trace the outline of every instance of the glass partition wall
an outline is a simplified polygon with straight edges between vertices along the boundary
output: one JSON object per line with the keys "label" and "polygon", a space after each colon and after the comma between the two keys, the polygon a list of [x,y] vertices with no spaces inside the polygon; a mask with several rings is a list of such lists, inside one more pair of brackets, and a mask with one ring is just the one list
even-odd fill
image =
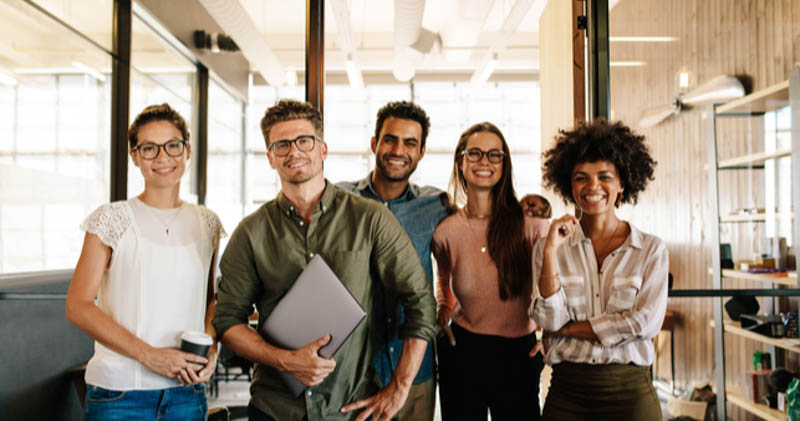
{"label": "glass partition wall", "polygon": [[[130,104],[129,122],[133,122],[134,118],[148,105],[167,103],[182,115],[190,129],[193,158],[197,156],[197,125],[194,120],[197,111],[193,101],[196,94],[196,65],[181,54],[138,16],[134,14],[132,26]],[[180,196],[185,200],[197,204],[197,197],[193,166],[197,159],[191,159],[182,180]],[[144,179],[130,157],[128,157],[128,197],[136,196],[144,190]]]}
{"label": "glass partition wall", "polygon": [[[428,4],[421,26],[435,35],[424,51],[402,52],[416,75],[396,77],[393,67],[395,54],[391,2],[325,2],[325,139],[329,147],[325,176],[334,181],[363,179],[375,164],[369,147],[377,110],[388,101],[405,100],[417,102],[428,111],[432,122],[427,154],[411,179],[414,183],[446,189],[452,165],[452,152],[459,134],[471,124],[491,120],[502,129],[511,146],[518,194],[539,192],[539,110],[537,25],[540,10],[524,10],[514,36],[498,49],[496,42],[512,11],[508,2],[496,2],[474,23],[459,15],[451,24],[452,4]],[[32,45],[24,63],[17,57],[0,55],[0,75],[9,74],[14,81],[0,84],[0,104],[12,118],[0,120],[0,168],[16,176],[0,178],[0,273],[74,267],[83,234],[76,227],[91,210],[108,199],[109,185],[111,31],[113,2],[97,1],[93,10],[110,16],[89,15],[73,1],[0,1],[6,39],[21,38]],[[257,69],[253,70],[246,104],[219,84],[212,71],[208,83],[206,204],[221,216],[230,233],[242,217],[276,196],[281,184],[266,160],[266,147],[258,124],[266,108],[281,98],[305,99],[306,5],[275,0],[244,0],[240,2],[274,54],[285,77],[281,83],[271,85]],[[152,24],[153,20],[139,15],[143,11],[134,7],[131,40],[130,120],[146,106],[166,102],[182,114],[191,128],[193,147],[198,138],[198,77],[196,62]],[[182,198],[197,202],[196,166],[199,161],[193,156],[182,184]],[[59,61],[44,57],[34,43],[60,39]],[[142,177],[128,159],[128,197],[143,190]],[[45,176],[38,189],[55,190],[53,195],[40,194],[36,202],[20,180],[37,180]],[[331,7],[334,3],[349,5],[347,25]],[[354,61],[363,79],[361,86],[350,80],[348,69]],[[69,199],[70,205],[50,203],[61,194]],[[487,76],[485,81],[471,81],[478,72]],[[341,33],[350,33],[351,44],[346,44]],[[488,54],[491,70],[481,64]],[[48,235],[57,224],[59,235]],[[470,31],[455,31],[460,26]]]}
{"label": "glass partition wall", "polygon": [[[110,78],[111,60],[104,34],[107,28],[93,26],[90,30],[96,35],[87,38],[28,3],[21,1],[1,1],[0,6],[0,44],[6,44],[0,51],[0,126],[0,273],[61,269],[75,266],[84,235],[77,227],[90,211],[107,200],[109,189]],[[97,13],[110,11],[101,7]],[[104,18],[111,23],[109,15]]]}

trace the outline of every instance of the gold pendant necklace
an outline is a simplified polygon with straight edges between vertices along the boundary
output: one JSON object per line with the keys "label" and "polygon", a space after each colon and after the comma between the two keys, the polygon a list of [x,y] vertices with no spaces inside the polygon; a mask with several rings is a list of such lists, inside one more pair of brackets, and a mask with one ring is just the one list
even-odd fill
{"label": "gold pendant necklace", "polygon": [[176,213],[168,223],[164,223],[155,211],[148,205],[143,201],[139,199],[145,206],[153,215],[156,219],[165,229],[165,234],[169,237],[169,230],[170,226],[177,218],[185,206],[185,202],[181,201],[181,205],[179,207]]}
{"label": "gold pendant necklace", "polygon": [[[480,239],[473,229],[471,225],[471,218],[467,206],[464,207],[465,212],[466,220],[467,227],[474,237],[479,244],[481,243]],[[480,251],[485,254],[487,252],[488,248],[486,244],[480,246]],[[475,216],[479,219],[484,219],[488,216],[486,215],[482,216]]]}

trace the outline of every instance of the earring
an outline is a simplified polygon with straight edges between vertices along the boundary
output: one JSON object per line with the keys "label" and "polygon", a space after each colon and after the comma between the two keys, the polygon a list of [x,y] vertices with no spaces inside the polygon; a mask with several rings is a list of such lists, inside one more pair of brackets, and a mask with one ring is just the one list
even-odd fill
{"label": "earring", "polygon": [[575,207],[575,215],[576,219],[580,220],[583,212],[581,207],[577,205]]}
{"label": "earring", "polygon": [[622,193],[618,193],[618,195],[615,202],[615,207],[618,209],[621,203],[622,197]]}

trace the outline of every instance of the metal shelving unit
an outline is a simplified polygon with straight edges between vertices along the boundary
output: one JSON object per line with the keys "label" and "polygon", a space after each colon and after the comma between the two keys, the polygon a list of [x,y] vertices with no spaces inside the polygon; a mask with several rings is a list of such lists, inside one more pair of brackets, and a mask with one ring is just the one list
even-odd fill
{"label": "metal shelving unit", "polygon": [[[726,401],[766,420],[785,420],[785,414],[761,404],[754,403],[731,391],[726,390],[725,350],[724,333],[736,335],[766,344],[774,355],[777,348],[800,354],[800,347],[789,340],[771,338],[742,329],[738,324],[723,321],[723,296],[729,295],[723,285],[723,278],[755,281],[767,284],[763,295],[757,290],[739,290],[749,292],[753,295],[772,296],[788,294],[769,294],[766,290],[788,286],[796,293],[800,291],[796,272],[783,275],[750,273],[746,271],[721,269],[721,260],[719,247],[720,225],[728,223],[763,223],[767,221],[767,214],[719,215],[719,171],[763,169],[765,162],[791,156],[792,162],[792,205],[795,211],[800,208],[800,183],[796,182],[800,167],[800,94],[800,69],[794,69],[788,80],[714,108],[714,119],[709,118],[713,135],[710,139],[711,149],[709,168],[714,168],[710,184],[710,194],[715,195],[714,208],[714,226],[711,232],[713,276],[712,287],[715,292],[713,302],[715,353],[717,400],[717,420],[727,420]],[[791,105],[791,148],[769,152],[750,154],[724,160],[718,160],[717,123],[718,118],[759,116],[765,113],[778,110]],[[800,248],[797,243],[800,238],[800,224],[793,222],[791,227],[796,261],[800,261]]]}

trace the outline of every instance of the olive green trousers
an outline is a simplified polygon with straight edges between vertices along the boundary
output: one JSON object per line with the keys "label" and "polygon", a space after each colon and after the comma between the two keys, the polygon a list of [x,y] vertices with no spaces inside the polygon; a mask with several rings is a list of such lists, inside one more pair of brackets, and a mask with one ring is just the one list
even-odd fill
{"label": "olive green trousers", "polygon": [[598,421],[602,420],[625,421],[662,421],[661,407],[651,380],[649,366],[623,365],[619,364],[597,365],[563,362],[553,366],[551,385],[545,401],[542,421]]}

